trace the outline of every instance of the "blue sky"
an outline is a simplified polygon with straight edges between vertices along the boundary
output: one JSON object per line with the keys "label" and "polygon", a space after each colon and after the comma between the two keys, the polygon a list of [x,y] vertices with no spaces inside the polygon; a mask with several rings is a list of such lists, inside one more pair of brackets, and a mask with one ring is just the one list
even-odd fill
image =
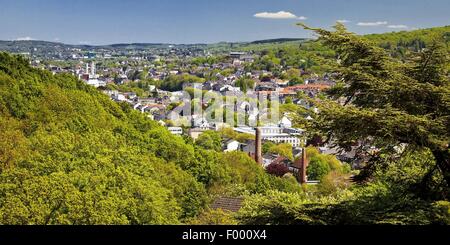
{"label": "blue sky", "polygon": [[362,34],[385,32],[450,25],[450,0],[126,0],[69,0],[0,0],[0,40],[33,39],[53,41],[75,44],[102,44],[140,42],[189,43],[210,43],[222,41],[250,41],[264,39],[286,37],[310,37],[310,33],[294,25],[300,21],[314,27],[330,27],[338,20],[347,20],[346,24],[351,31]]}

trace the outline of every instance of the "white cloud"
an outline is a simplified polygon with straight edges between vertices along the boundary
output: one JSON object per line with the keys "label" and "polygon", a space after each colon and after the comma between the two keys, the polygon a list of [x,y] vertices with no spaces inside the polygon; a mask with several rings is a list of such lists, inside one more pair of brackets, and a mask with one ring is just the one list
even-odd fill
{"label": "white cloud", "polygon": [[36,40],[34,38],[27,36],[25,37],[20,37],[15,40],[17,41],[25,41]]}
{"label": "white cloud", "polygon": [[409,27],[405,25],[389,25],[386,27],[394,29],[406,29]]}
{"label": "white cloud", "polygon": [[308,18],[304,16],[296,16],[296,15],[286,11],[280,11],[278,12],[262,12],[254,14],[254,17],[259,18],[278,19],[294,19],[305,20]]}
{"label": "white cloud", "polygon": [[389,23],[386,21],[379,21],[375,22],[360,22],[356,24],[359,26],[377,26],[386,25]]}
{"label": "white cloud", "polygon": [[337,22],[342,23],[347,23],[351,22],[351,21],[344,19],[340,20],[335,21]]}
{"label": "white cloud", "polygon": [[79,44],[82,45],[88,45],[91,43],[88,41],[80,41]]}
{"label": "white cloud", "polygon": [[59,40],[60,42],[60,38],[56,37],[55,39],[54,37],[54,41],[58,42]]}

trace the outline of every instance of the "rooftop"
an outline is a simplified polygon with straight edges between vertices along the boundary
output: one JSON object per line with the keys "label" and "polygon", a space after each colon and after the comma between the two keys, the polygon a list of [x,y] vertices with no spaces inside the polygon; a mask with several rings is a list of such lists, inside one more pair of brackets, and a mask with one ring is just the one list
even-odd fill
{"label": "rooftop", "polygon": [[242,206],[243,198],[241,197],[218,197],[211,206],[212,209],[219,209],[219,208],[226,211],[237,212]]}

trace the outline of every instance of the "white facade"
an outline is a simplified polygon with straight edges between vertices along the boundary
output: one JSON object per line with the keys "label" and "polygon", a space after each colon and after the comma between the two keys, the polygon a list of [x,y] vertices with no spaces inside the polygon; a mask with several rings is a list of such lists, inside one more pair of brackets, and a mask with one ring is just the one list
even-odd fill
{"label": "white facade", "polygon": [[181,127],[169,127],[167,128],[172,134],[177,135],[182,135],[183,131]]}
{"label": "white facade", "polygon": [[[304,132],[301,129],[285,128],[274,126],[268,126],[266,127],[260,127],[262,136],[262,140],[266,140],[271,141],[277,143],[290,143],[293,147],[297,147],[301,146],[301,139],[299,138],[300,132]],[[248,127],[239,127],[234,129],[236,132],[252,134],[255,135],[255,131],[254,128]]]}
{"label": "white facade", "polygon": [[240,145],[240,143],[238,141],[234,140],[230,140],[225,143],[225,147],[224,152],[237,151],[239,149]]}
{"label": "white facade", "polygon": [[279,123],[280,127],[287,128],[288,128],[292,127],[292,123],[290,119],[285,116],[283,116],[283,117],[280,121]]}
{"label": "white facade", "polygon": [[106,86],[106,83],[103,81],[96,79],[89,79],[87,82],[87,84],[95,87]]}
{"label": "white facade", "polygon": [[263,133],[262,138],[264,140],[268,140],[277,143],[288,143],[292,145],[294,147],[299,147],[301,142],[300,143],[300,139],[298,137],[287,134],[282,134],[269,136],[265,136]]}

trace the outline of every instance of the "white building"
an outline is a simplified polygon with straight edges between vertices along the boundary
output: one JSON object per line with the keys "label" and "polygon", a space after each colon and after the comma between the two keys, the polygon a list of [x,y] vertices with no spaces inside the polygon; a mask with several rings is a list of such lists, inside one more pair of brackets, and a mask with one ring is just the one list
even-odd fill
{"label": "white building", "polygon": [[[262,135],[262,140],[266,140],[271,141],[275,143],[290,143],[293,147],[297,147],[301,146],[301,140],[299,137],[304,131],[300,129],[289,128],[285,128],[274,126],[267,126],[263,127],[260,127]],[[238,127],[233,129],[237,132],[251,134],[255,135],[255,129],[250,127]]]}
{"label": "white building", "polygon": [[[92,61],[90,69],[88,64],[86,64],[86,73],[88,73],[88,80],[85,82],[89,85],[96,87],[105,86],[106,84],[106,82],[98,79],[99,77],[96,73],[96,69],[94,61],[93,63]],[[88,71],[90,70],[90,72]]]}
{"label": "white building", "polygon": [[282,116],[284,117],[280,120],[279,125],[280,127],[285,128],[291,128],[292,126],[292,124],[291,120],[289,120],[286,116]]}
{"label": "white building", "polygon": [[239,142],[235,140],[231,139],[227,141],[224,144],[224,152],[236,151],[240,149],[240,142]]}
{"label": "white building", "polygon": [[181,127],[169,127],[167,128],[172,134],[177,135],[182,135],[183,131]]}

